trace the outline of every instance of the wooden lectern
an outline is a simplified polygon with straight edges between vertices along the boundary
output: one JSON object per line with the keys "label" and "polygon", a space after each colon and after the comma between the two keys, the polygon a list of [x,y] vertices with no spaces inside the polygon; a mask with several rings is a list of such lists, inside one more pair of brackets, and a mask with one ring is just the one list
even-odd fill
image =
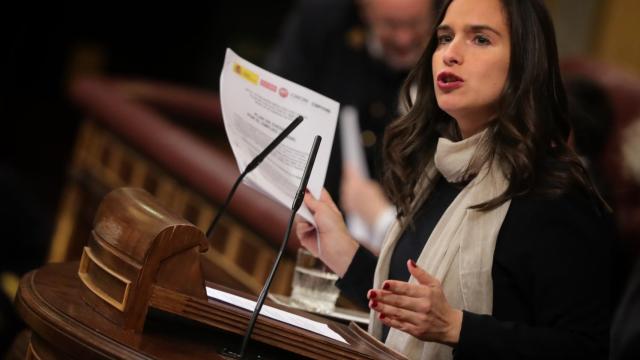
{"label": "wooden lectern", "polygon": [[[200,268],[200,253],[206,251],[208,243],[203,233],[193,225],[167,211],[150,195],[141,189],[121,188],[109,193],[103,200],[96,215],[92,232],[79,264],[75,263],[52,265],[29,273],[22,279],[16,302],[18,311],[33,331],[29,356],[40,358],[181,358],[180,353],[192,358],[205,357],[222,359],[218,352],[224,347],[238,347],[252,312],[206,297],[205,285],[220,289],[214,282],[205,281]],[[262,355],[267,358],[366,359],[405,359],[401,355],[387,348],[354,324],[348,326],[298,311],[270,304],[326,324],[346,340],[346,344],[270,318],[259,317],[253,333],[249,356]],[[185,321],[192,325],[176,334],[175,329],[183,326]],[[164,317],[182,318],[180,326]],[[221,289],[248,298],[253,297],[230,289]],[[191,350],[172,348],[188,346]],[[203,340],[202,334],[211,334]],[[185,338],[184,333],[194,334]]]}

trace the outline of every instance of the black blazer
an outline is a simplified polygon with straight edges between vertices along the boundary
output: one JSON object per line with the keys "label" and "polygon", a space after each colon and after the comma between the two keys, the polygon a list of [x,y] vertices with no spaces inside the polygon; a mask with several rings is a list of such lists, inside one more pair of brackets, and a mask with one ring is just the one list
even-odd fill
{"label": "black blazer", "polygon": [[[607,359],[610,313],[609,296],[611,234],[606,216],[594,206],[594,202],[577,193],[571,193],[555,198],[529,195],[514,198],[498,235],[492,272],[493,282],[493,315],[483,315],[464,312],[459,344],[454,348],[454,358],[458,360],[481,359]],[[375,257],[360,249],[339,285],[348,294],[356,294],[362,304],[372,283],[372,276]],[[416,248],[416,256],[422,251]]]}
{"label": "black blazer", "polygon": [[606,359],[608,354],[610,311],[609,297],[611,233],[604,215],[584,196],[574,193],[554,199],[546,199],[532,196],[513,199],[497,240],[492,271],[494,286],[493,316],[464,313],[460,341],[454,353],[457,359]]}

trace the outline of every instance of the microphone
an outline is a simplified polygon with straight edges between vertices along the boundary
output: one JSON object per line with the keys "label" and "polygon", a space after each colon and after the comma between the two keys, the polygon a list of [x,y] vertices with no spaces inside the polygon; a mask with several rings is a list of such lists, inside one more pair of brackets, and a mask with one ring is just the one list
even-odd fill
{"label": "microphone", "polygon": [[237,353],[230,351],[227,349],[223,349],[222,354],[236,359],[243,359],[249,341],[258,316],[263,305],[275,274],[287,245],[294,220],[296,214],[303,202],[305,192],[308,182],[322,138],[319,136],[315,136],[299,187],[294,198],[291,208],[291,213],[286,232],[282,243],[270,273],[260,294],[256,302],[256,305],[249,323],[239,352]]}
{"label": "microphone", "polygon": [[291,133],[304,119],[302,116],[298,116],[270,143],[265,147],[263,151],[258,154],[246,167],[236,180],[231,189],[225,201],[217,213],[206,233],[207,239],[210,239],[216,226],[234,194],[237,188],[244,178],[253,170]]}

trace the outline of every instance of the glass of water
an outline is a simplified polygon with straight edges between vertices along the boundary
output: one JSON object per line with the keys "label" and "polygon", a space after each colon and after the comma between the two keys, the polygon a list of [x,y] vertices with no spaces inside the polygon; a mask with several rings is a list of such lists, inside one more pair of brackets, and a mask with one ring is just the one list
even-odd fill
{"label": "glass of water", "polygon": [[310,252],[303,248],[299,248],[297,255],[296,264],[292,286],[291,303],[305,309],[322,313],[331,313],[334,309],[336,300],[339,294],[339,289],[334,285],[339,276],[333,272],[323,264],[321,260],[313,256]]}

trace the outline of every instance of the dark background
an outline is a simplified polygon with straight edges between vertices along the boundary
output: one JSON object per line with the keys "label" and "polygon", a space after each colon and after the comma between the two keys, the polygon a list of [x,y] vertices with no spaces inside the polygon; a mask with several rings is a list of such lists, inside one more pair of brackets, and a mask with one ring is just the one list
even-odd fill
{"label": "dark background", "polygon": [[[80,116],[67,99],[66,86],[71,78],[86,73],[154,79],[205,89],[216,89],[226,47],[231,47],[242,56],[259,64],[277,35],[292,1],[235,1],[224,0],[204,2],[186,1],[164,3],[159,1],[113,2],[95,1],[32,4],[23,2],[0,6],[0,116],[3,126],[0,157],[3,181],[25,193],[38,216],[50,222],[55,214]],[[13,206],[5,201],[4,208]]]}
{"label": "dark background", "polygon": [[[35,3],[12,1],[0,4],[0,171],[0,219],[3,230],[0,246],[0,272],[9,271],[19,275],[41,265],[46,257],[53,224],[70,159],[76,132],[83,115],[70,102],[67,96],[67,86],[72,79],[86,74],[127,77],[158,80],[201,89],[216,90],[226,48],[230,47],[248,60],[260,64],[277,36],[292,1],[239,1],[223,0],[203,2],[190,1],[168,2],[146,1],[65,1]],[[16,317],[9,299],[0,293],[0,358],[3,354],[22,325]]]}

